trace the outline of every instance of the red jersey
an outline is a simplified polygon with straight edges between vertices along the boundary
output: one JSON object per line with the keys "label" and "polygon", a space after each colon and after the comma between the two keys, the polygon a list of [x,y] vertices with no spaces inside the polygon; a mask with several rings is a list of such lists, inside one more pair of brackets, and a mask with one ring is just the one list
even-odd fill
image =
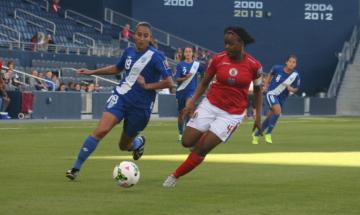
{"label": "red jersey", "polygon": [[207,72],[210,76],[215,75],[216,79],[214,83],[211,86],[207,94],[207,98],[211,104],[231,114],[242,114],[247,107],[248,103],[247,99],[248,95],[248,90],[251,82],[259,78],[262,72],[262,66],[260,62],[250,55],[246,53],[242,61],[234,61],[227,56],[226,52],[222,52],[215,55],[209,65]]}

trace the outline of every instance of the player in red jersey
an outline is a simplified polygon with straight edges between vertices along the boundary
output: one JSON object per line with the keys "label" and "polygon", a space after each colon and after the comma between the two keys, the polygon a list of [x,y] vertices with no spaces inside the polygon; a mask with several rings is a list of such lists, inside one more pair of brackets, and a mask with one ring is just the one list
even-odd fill
{"label": "player in red jersey", "polygon": [[[236,26],[232,26],[225,29],[224,34],[225,51],[217,54],[213,58],[201,82],[198,86],[192,98],[186,104],[184,111],[184,116],[188,113],[191,117],[184,132],[182,143],[184,147],[192,148],[192,150],[187,159],[167,178],[163,184],[164,187],[175,187],[177,180],[182,176],[190,172],[203,161],[206,155],[221,142],[226,142],[231,135],[242,121],[247,104],[248,89],[252,80],[254,84],[254,96],[256,111],[256,117],[254,125],[254,129],[260,129],[261,125],[261,108],[262,104],[261,81],[262,68],[261,63],[244,51],[245,46],[255,41],[243,28]],[[208,87],[215,76],[217,78],[211,86],[206,96],[195,111],[195,104]]]}

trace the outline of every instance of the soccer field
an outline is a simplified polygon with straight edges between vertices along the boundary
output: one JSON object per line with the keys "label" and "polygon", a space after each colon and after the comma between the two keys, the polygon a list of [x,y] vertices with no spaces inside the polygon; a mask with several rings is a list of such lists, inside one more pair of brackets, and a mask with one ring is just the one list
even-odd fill
{"label": "soccer field", "polygon": [[27,123],[9,122],[0,122],[0,215],[20,214],[35,215],[73,214],[78,215],[101,214],[132,215],[136,214],[173,215],[203,214],[286,215],[327,215],[331,214],[350,215],[360,215],[360,118],[281,118],[273,134],[274,144],[251,145],[251,133],[252,121],[245,121],[234,134],[228,143],[222,144],[207,157],[204,163],[192,172],[179,180],[176,188],[162,188],[162,182],[180,163],[186,156],[188,151],[177,144],[177,125],[175,121],[152,121],[143,133],[148,138],[144,156],[137,163],[141,172],[141,177],[138,185],[128,189],[117,187],[112,178],[113,167],[121,161],[130,159],[129,153],[119,151],[117,144],[123,125],[118,126],[104,139],[90,159],[85,164],[76,182],[70,182],[65,176],[65,171],[71,167],[84,138],[95,128],[97,122],[31,122]]}

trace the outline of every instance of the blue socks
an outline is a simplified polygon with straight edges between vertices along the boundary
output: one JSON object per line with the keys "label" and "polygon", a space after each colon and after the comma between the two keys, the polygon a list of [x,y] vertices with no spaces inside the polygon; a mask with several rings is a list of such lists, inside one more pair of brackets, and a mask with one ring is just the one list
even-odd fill
{"label": "blue socks", "polygon": [[[267,118],[263,121],[261,129],[263,131],[265,131],[269,125],[269,119]],[[255,136],[259,136],[260,134],[259,130],[257,130],[255,134]]]}
{"label": "blue socks", "polygon": [[269,122],[269,128],[267,130],[266,134],[271,134],[273,129],[274,129],[275,126],[278,119],[280,115],[277,115],[273,114]]}
{"label": "blue socks", "polygon": [[141,137],[139,136],[135,138],[133,142],[132,147],[129,151],[134,151],[136,150],[143,145],[143,141]]}
{"label": "blue socks", "polygon": [[179,134],[182,135],[183,133],[184,127],[184,123],[183,122],[179,123],[178,121],[178,126]]}
{"label": "blue socks", "polygon": [[90,135],[89,135],[85,141],[84,140],[83,146],[82,146],[78,155],[78,157],[74,165],[74,168],[80,170],[80,169],[82,165],[87,159],[90,155],[96,148],[99,142],[99,141]]}

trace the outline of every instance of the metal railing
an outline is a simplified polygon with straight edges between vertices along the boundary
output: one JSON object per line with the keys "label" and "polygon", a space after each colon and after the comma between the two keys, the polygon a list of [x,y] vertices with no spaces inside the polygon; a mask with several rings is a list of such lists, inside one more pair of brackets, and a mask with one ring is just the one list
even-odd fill
{"label": "metal railing", "polygon": [[103,33],[103,24],[99,21],[87,16],[72,10],[68,9],[66,10],[65,11],[65,19],[69,19],[86,26],[92,28],[93,28],[101,33]]}
{"label": "metal railing", "polygon": [[14,11],[14,18],[17,19],[22,19],[27,22],[33,25],[37,26],[41,28],[44,28],[50,32],[54,35],[56,34],[56,24],[44,18],[38,16],[34,14],[24,10],[17,8]]}
{"label": "metal railing", "polygon": [[[3,24],[0,24],[0,35],[4,36],[4,37],[8,38],[14,42],[16,42],[18,45],[19,48],[20,46],[21,35],[19,31],[17,31],[14,29],[10,27]],[[11,32],[15,33],[15,37],[12,33]]]}
{"label": "metal railing", "polygon": [[120,47],[113,47],[101,45],[93,47],[88,47],[84,45],[78,44],[63,44],[59,45],[53,44],[40,45],[35,43],[25,42],[20,42],[20,44],[16,41],[12,41],[10,40],[6,41],[1,39],[0,44],[0,48],[6,48],[10,50],[18,49],[24,51],[47,52],[51,53],[74,54],[78,55],[97,56],[118,57],[121,53]]}
{"label": "metal railing", "polygon": [[[23,81],[21,83],[22,85],[29,86],[28,83],[27,85],[25,80],[27,76],[28,77],[36,79],[40,81],[46,82],[51,84],[53,88],[52,91],[55,91],[56,89],[56,84],[52,81],[35,76],[32,75],[19,70],[13,69],[13,72],[17,73],[22,75],[22,79]],[[6,70],[9,69],[7,66],[2,66],[2,68]]]}
{"label": "metal railing", "polygon": [[[96,85],[99,84],[99,80],[113,84],[119,84],[119,83],[113,80],[109,79],[96,75],[91,75],[89,76],[94,78],[94,82]],[[61,77],[64,70],[69,70],[74,72],[74,74],[77,70],[76,68],[68,67],[63,67],[65,68],[61,68],[60,71],[59,77]]]}
{"label": "metal railing", "polygon": [[46,0],[24,0],[27,2],[35,5],[39,5],[40,7],[44,9],[48,12],[49,10],[49,2]]}
{"label": "metal railing", "polygon": [[[199,45],[171,34],[168,33],[155,27],[152,27],[153,38],[154,37],[161,44],[175,48],[179,48],[188,47],[186,46],[194,47],[197,49],[208,50],[211,54],[215,54],[215,52]],[[129,24],[132,31],[134,31],[134,27],[140,22],[137,20],[132,18],[111,9],[105,7],[104,20],[107,22],[113,25],[120,26],[118,27],[123,27],[127,24]]]}
{"label": "metal railing", "polygon": [[358,25],[354,27],[350,40],[345,42],[343,46],[342,50],[338,55],[338,63],[335,70],[333,77],[328,90],[327,95],[329,97],[336,97],[338,93],[348,64],[352,59],[357,46],[357,44],[360,39],[360,31],[359,27],[360,25]]}
{"label": "metal railing", "polygon": [[94,48],[95,46],[95,40],[91,37],[77,32],[73,34],[73,43],[75,43],[85,45],[90,48]]}

